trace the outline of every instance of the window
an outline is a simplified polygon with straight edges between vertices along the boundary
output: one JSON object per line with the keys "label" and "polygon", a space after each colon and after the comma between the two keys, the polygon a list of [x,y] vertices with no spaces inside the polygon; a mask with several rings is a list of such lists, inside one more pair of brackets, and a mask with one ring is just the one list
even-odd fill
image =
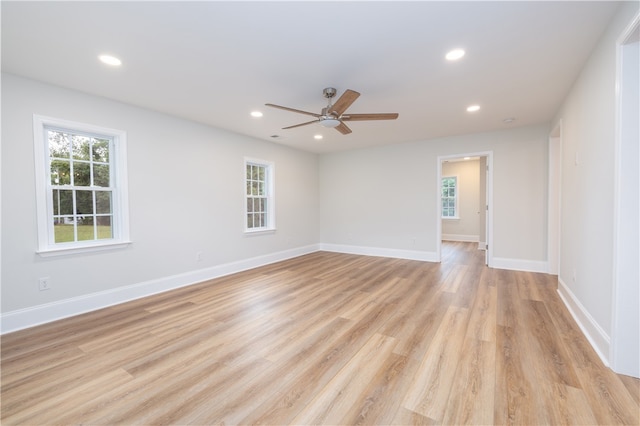
{"label": "window", "polygon": [[34,115],[34,142],[35,152],[39,253],[43,255],[69,253],[118,246],[129,242],[127,209],[126,162],[126,134],[121,131]]}
{"label": "window", "polygon": [[274,167],[272,163],[259,160],[245,160],[245,187],[246,203],[245,220],[246,226],[245,230],[249,232],[271,230],[275,229],[273,189],[273,181]]}
{"label": "window", "polygon": [[443,177],[442,180],[441,196],[442,210],[441,214],[442,218],[450,218],[458,219],[457,206],[457,177],[453,176],[454,177]]}

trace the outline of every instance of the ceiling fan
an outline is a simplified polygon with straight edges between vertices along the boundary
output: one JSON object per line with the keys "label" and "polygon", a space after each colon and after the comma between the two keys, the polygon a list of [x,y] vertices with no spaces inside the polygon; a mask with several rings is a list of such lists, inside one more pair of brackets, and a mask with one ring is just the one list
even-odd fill
{"label": "ceiling fan", "polygon": [[354,114],[345,114],[346,109],[361,95],[358,92],[348,89],[332,104],[332,100],[336,94],[336,89],[330,87],[323,90],[324,97],[328,99],[328,103],[327,107],[323,108],[320,114],[300,110],[268,103],[264,105],[271,107],[313,116],[315,119],[311,121],[282,128],[289,129],[303,126],[314,123],[320,123],[323,127],[333,128],[345,135],[353,132],[345,123],[349,121],[386,120],[398,119],[399,113],[376,113]]}

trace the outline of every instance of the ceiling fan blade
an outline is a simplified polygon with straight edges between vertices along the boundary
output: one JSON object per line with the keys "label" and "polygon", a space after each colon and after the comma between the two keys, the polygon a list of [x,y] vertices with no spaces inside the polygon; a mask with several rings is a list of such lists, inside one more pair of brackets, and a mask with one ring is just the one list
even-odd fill
{"label": "ceiling fan blade", "polygon": [[283,129],[290,129],[303,126],[314,123],[316,123],[319,121],[317,120],[313,120],[311,121],[299,124],[286,127],[282,128]]}
{"label": "ceiling fan blade", "polygon": [[351,133],[352,133],[352,131],[347,125],[342,122],[335,128],[335,129],[344,135]]}
{"label": "ceiling fan blade", "polygon": [[287,107],[277,105],[268,103],[267,102],[266,106],[272,107],[288,111],[304,114],[309,115],[315,117],[320,117],[320,115],[315,113],[305,111]]}
{"label": "ceiling fan blade", "polygon": [[399,114],[397,113],[364,113],[362,114],[350,114],[342,116],[340,120],[349,121],[356,121],[377,120],[393,120],[398,118]]}
{"label": "ceiling fan blade", "polygon": [[331,112],[335,114],[337,118],[344,113],[349,106],[360,96],[360,93],[349,89],[347,89],[331,108]]}

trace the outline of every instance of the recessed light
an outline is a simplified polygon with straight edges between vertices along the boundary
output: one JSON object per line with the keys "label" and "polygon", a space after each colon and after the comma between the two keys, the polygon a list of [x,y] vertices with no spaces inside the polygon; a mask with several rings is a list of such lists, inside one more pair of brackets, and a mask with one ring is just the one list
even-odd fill
{"label": "recessed light", "polygon": [[469,112],[476,112],[480,110],[480,106],[478,105],[472,105],[468,107],[467,107],[466,111]]}
{"label": "recessed light", "polygon": [[99,60],[105,64],[112,66],[119,66],[123,63],[122,62],[119,58],[109,55],[102,55],[98,56]]}
{"label": "recessed light", "polygon": [[314,139],[319,140],[323,139],[323,135],[319,134],[315,134],[317,135],[314,135]]}
{"label": "recessed light", "polygon": [[252,111],[250,114],[251,116],[255,118],[259,118],[263,116],[263,113],[259,111]]}
{"label": "recessed light", "polygon": [[470,157],[464,157],[464,160],[469,160],[472,158]]}
{"label": "recessed light", "polygon": [[446,54],[445,58],[450,61],[454,61],[460,59],[465,55],[465,51],[461,49],[455,49],[450,51]]}

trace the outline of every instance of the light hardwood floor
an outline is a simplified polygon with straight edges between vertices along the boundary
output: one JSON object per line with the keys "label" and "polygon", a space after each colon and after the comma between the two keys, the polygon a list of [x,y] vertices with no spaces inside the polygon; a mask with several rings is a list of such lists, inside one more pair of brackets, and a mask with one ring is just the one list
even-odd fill
{"label": "light hardwood floor", "polygon": [[558,298],[555,276],[491,269],[482,264],[483,254],[470,243],[446,243],[441,264],[320,252],[114,307],[2,336],[1,420],[3,424],[439,424],[639,424],[639,380],[617,375],[605,368]]}

